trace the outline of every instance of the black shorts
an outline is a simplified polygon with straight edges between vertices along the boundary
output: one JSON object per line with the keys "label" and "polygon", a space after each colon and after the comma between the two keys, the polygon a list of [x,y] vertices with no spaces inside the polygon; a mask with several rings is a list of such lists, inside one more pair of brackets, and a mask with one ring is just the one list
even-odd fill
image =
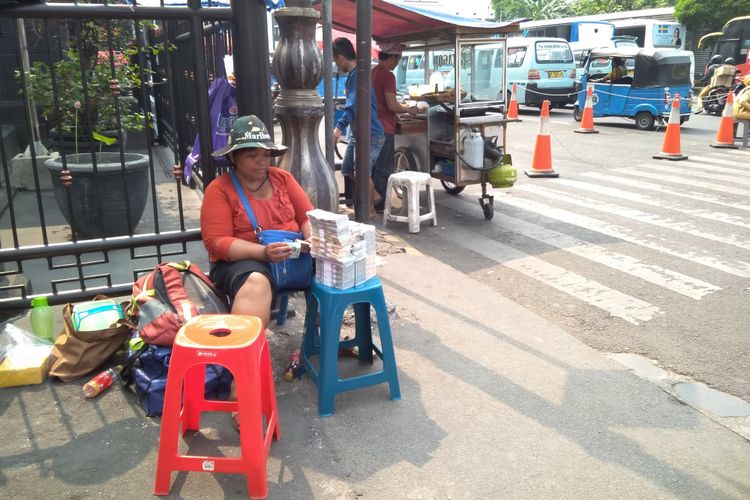
{"label": "black shorts", "polygon": [[220,290],[227,294],[233,303],[235,296],[250,274],[257,272],[266,276],[271,284],[272,294],[272,304],[276,303],[276,292],[270,271],[266,264],[256,260],[249,259],[233,262],[228,262],[220,261],[211,263],[210,270],[210,276],[212,280]]}

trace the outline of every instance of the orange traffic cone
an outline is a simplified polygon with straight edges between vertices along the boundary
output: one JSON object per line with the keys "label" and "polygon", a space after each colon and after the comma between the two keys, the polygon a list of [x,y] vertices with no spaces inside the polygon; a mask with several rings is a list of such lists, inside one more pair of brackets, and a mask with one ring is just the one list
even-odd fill
{"label": "orange traffic cone", "polygon": [[511,97],[509,102],[508,107],[507,119],[518,119],[518,112],[517,91],[517,87],[515,83],[514,83],[512,88]]}
{"label": "orange traffic cone", "polygon": [[580,128],[574,131],[575,133],[592,134],[598,133],[600,132],[594,129],[593,114],[593,86],[588,86],[586,94],[586,99],[583,111]]}
{"label": "orange traffic cone", "polygon": [[680,150],[681,146],[680,141],[680,99],[679,96],[673,99],[671,111],[667,125],[661,153],[653,155],[653,159],[666,159],[675,161],[680,160],[684,160],[689,157],[681,154]]}
{"label": "orange traffic cone", "polygon": [[551,151],[551,142],[549,128],[549,110],[550,102],[544,99],[540,116],[540,123],[534,151],[532,159],[532,168],[524,171],[528,177],[560,177],[552,168]]}
{"label": "orange traffic cone", "polygon": [[710,146],[716,148],[736,149],[739,147],[734,144],[734,135],[733,102],[733,92],[730,91],[727,95],[727,100],[723,112],[716,138],[716,142],[711,143]]}

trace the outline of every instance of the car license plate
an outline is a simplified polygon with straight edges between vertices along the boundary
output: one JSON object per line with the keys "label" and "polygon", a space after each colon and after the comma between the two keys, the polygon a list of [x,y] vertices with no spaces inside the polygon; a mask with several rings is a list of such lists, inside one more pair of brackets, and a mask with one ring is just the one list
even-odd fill
{"label": "car license plate", "polygon": [[563,71],[550,71],[548,72],[549,78],[562,78],[563,74]]}

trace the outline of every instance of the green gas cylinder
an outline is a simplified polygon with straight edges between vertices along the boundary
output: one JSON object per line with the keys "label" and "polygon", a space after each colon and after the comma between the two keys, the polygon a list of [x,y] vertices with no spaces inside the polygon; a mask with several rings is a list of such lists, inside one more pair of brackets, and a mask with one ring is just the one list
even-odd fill
{"label": "green gas cylinder", "polygon": [[512,159],[510,154],[505,154],[501,163],[497,166],[488,172],[488,180],[494,188],[507,188],[512,187],[517,179],[517,170],[512,164]]}

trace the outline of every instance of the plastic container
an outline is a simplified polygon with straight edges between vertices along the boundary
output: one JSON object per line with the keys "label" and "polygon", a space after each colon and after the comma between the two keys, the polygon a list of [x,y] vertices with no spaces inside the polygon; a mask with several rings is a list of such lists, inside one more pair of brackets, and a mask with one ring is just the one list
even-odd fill
{"label": "plastic container", "polygon": [[120,372],[121,366],[117,366],[104,371],[94,377],[82,387],[84,395],[88,398],[92,398],[96,396],[111,385],[114,380],[118,378],[118,373]]}
{"label": "plastic container", "polygon": [[463,144],[464,149],[463,154],[463,159],[469,168],[480,169],[483,167],[484,157],[484,141],[480,133],[471,131],[468,135],[464,137]]}
{"label": "plastic container", "polygon": [[91,331],[100,330],[108,328],[119,319],[123,317],[122,311],[119,305],[112,300],[108,299],[106,300],[89,301],[74,305],[72,312],[72,317],[73,327],[78,331]]}
{"label": "plastic container", "polygon": [[31,303],[32,307],[30,319],[33,333],[36,337],[47,341],[51,343],[54,342],[54,316],[52,308],[48,304],[47,297],[35,297]]}

